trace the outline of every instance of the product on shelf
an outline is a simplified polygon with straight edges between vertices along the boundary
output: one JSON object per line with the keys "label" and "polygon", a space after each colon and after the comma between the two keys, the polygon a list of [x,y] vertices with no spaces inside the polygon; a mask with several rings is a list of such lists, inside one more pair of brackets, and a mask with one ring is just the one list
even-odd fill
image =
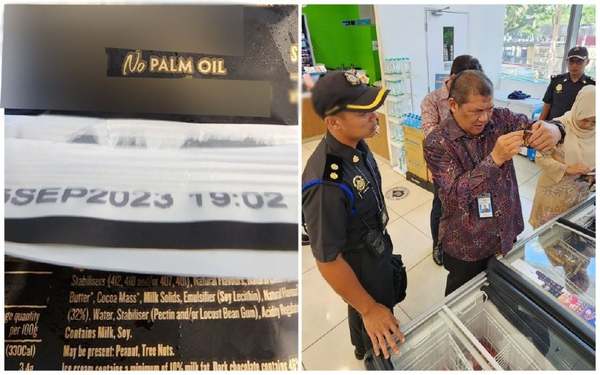
{"label": "product on shelf", "polygon": [[489,352],[492,357],[496,357],[498,353],[497,352],[494,346],[485,338],[479,338],[478,340],[485,349]]}
{"label": "product on shelf", "polygon": [[409,58],[403,57],[396,57],[392,58],[386,58],[384,61],[384,72],[388,74],[405,74],[410,72],[410,62]]}
{"label": "product on shelf", "polygon": [[[485,349],[491,356],[495,358],[498,355],[497,351],[493,345],[485,338],[478,338],[478,340]],[[465,354],[471,363],[473,370],[479,371],[483,369],[482,368],[481,366],[469,353],[465,353]]]}
{"label": "product on shelf", "polygon": [[[406,135],[403,130],[407,115],[412,112],[412,93],[411,76],[410,59],[406,57],[389,57],[384,59],[383,63],[384,77],[384,86],[390,90],[390,95],[386,103],[386,114],[390,121],[388,143],[389,141],[391,152],[391,162],[393,169],[405,175],[408,171],[407,152],[405,145]],[[420,126],[418,118],[411,116],[409,120],[411,126],[416,127]]]}

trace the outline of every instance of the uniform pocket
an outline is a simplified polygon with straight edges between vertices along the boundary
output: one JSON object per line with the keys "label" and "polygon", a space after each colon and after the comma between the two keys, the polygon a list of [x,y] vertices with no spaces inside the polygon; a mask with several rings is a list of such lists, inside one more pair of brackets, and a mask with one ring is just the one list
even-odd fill
{"label": "uniform pocket", "polygon": [[402,302],[406,298],[407,280],[407,274],[402,259],[401,255],[397,254],[393,254],[391,258],[391,262],[393,271],[394,288],[395,296],[395,304]]}

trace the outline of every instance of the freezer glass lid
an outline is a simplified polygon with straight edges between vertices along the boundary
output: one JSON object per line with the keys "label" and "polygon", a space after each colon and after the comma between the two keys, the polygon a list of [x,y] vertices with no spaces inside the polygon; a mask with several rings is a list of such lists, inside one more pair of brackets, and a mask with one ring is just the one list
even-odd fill
{"label": "freezer glass lid", "polygon": [[513,249],[502,261],[506,265],[514,270],[546,294],[555,299],[570,313],[595,328],[595,239],[570,229],[562,224],[555,223],[532,236]]}
{"label": "freezer glass lid", "polygon": [[594,233],[596,232],[595,217],[595,211],[596,207],[595,203],[595,199],[590,199],[579,208],[568,214],[564,216],[564,220],[571,222]]}

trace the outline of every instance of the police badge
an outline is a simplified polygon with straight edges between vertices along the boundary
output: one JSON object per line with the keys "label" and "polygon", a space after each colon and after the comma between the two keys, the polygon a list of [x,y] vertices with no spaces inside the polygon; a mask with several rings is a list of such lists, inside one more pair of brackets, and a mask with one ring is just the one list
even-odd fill
{"label": "police badge", "polygon": [[360,193],[361,193],[365,190],[366,186],[366,182],[364,178],[362,176],[358,175],[354,177],[352,181],[354,186],[358,191]]}
{"label": "police badge", "polygon": [[560,83],[556,85],[555,89],[556,93],[561,93],[563,88],[562,83],[561,85]]}
{"label": "police badge", "polygon": [[363,194],[369,189],[369,183],[364,177],[360,175],[356,175],[352,180],[353,185],[356,190],[357,190],[358,194],[361,199],[365,199]]}

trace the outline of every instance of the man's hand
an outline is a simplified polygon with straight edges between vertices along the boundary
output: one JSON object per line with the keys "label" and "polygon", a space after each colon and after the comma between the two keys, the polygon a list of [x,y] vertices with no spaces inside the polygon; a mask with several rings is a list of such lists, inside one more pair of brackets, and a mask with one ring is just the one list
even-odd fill
{"label": "man's hand", "polygon": [[378,303],[368,294],[359,281],[351,268],[340,253],[334,261],[326,262],[316,262],[319,270],[329,285],[348,303],[359,312],[362,318],[365,329],[371,340],[373,348],[373,352],[378,356],[382,350],[387,359],[389,355],[387,349],[387,343],[393,348],[394,352],[398,352],[396,341],[404,342],[404,337],[399,328],[398,323],[390,309]]}
{"label": "man's hand", "polygon": [[519,153],[520,149],[523,144],[523,135],[524,131],[520,130],[502,135],[497,140],[493,150],[491,154],[493,161],[499,166],[503,165],[506,161],[510,160],[515,155]]}
{"label": "man's hand", "polygon": [[529,139],[529,146],[537,150],[542,151],[550,151],[557,145],[561,138],[561,133],[557,126],[553,124],[542,121],[538,121],[532,125],[532,133]]}
{"label": "man's hand", "polygon": [[398,323],[392,312],[387,307],[377,303],[373,303],[362,315],[363,323],[368,335],[371,340],[374,353],[379,356],[381,351],[387,360],[390,355],[387,349],[388,344],[395,353],[399,352],[396,342],[397,339],[403,344],[405,340],[404,336],[400,331]]}
{"label": "man's hand", "polygon": [[565,171],[566,174],[571,175],[583,175],[589,173],[592,169],[586,165],[582,163],[577,163],[572,165],[568,165]]}

